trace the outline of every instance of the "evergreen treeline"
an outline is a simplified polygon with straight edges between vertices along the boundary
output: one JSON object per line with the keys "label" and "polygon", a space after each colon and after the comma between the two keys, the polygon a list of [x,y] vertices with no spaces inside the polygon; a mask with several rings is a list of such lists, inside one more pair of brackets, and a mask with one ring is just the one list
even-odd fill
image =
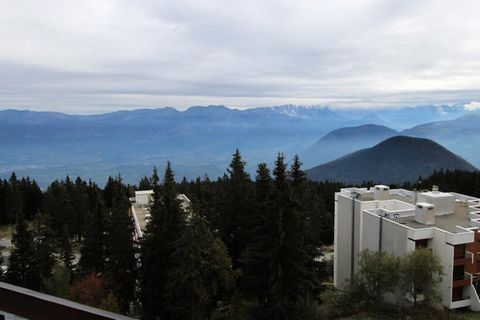
{"label": "evergreen treeline", "polygon": [[[161,184],[155,169],[151,179],[142,178],[142,185],[153,187],[155,203],[151,210],[151,218],[144,238],[141,243],[140,298],[144,319],[268,319],[291,319],[301,314],[308,316],[315,312],[324,272],[321,265],[316,259],[321,255],[320,248],[324,243],[331,243],[333,221],[331,213],[327,213],[320,190],[335,189],[338,185],[309,183],[302,170],[299,158],[295,157],[289,168],[282,154],[278,155],[272,174],[266,164],[259,164],[255,178],[251,178],[245,169],[246,165],[237,149],[224,176],[213,182],[207,178],[189,182],[185,180],[175,185],[173,171],[169,163]],[[181,211],[176,195],[183,192],[192,200],[193,208],[191,214]]]}
{"label": "evergreen treeline", "polygon": [[[134,241],[129,198],[138,187],[125,185],[120,177],[110,177],[102,190],[93,182],[80,179],[53,181],[43,193],[36,183],[27,178],[17,179],[14,173],[8,180],[0,181],[0,225],[15,225],[12,239],[13,245],[6,274],[0,276],[4,281],[121,313],[141,312],[143,319],[282,319],[315,318],[323,280],[329,275],[319,260],[321,246],[333,242],[333,224],[334,194],[343,184],[328,182],[319,183],[308,181],[296,155],[289,164],[279,153],[272,169],[264,163],[259,164],[254,178],[246,172],[246,164],[237,149],[224,176],[216,180],[206,178],[176,183],[170,162],[161,178],[155,168],[151,177],[142,177],[138,189],[154,189],[154,203],[145,234],[139,243]],[[480,176],[479,172],[441,171],[411,187],[430,188],[433,183],[442,189],[480,196]],[[191,210],[183,211],[177,196],[180,192],[186,194],[192,202]]]}
{"label": "evergreen treeline", "polygon": [[97,274],[106,290],[97,306],[109,301],[106,309],[127,312],[130,304],[134,300],[137,263],[135,256],[136,245],[132,240],[133,228],[130,207],[128,189],[119,177],[109,179],[104,190],[93,183],[84,181],[79,177],[73,182],[68,176],[65,180],[52,182],[43,193],[35,182],[28,179],[17,180],[14,173],[9,180],[1,183],[2,190],[0,200],[0,220],[5,224],[15,224],[12,240],[13,246],[9,259],[7,272],[3,276],[3,280],[21,286],[59,296],[72,298],[85,303],[81,295],[88,296],[88,290],[94,288],[83,288],[82,293],[76,296],[71,294],[71,290],[86,277],[91,274]]}
{"label": "evergreen treeline", "polygon": [[[451,170],[441,170],[439,171],[435,171],[432,175],[427,178],[420,177],[418,182],[413,187],[418,190],[429,189],[434,185],[438,186],[440,190],[456,192],[476,197],[480,197],[480,171],[470,172],[471,171]],[[406,184],[406,187],[411,188],[412,186]]]}

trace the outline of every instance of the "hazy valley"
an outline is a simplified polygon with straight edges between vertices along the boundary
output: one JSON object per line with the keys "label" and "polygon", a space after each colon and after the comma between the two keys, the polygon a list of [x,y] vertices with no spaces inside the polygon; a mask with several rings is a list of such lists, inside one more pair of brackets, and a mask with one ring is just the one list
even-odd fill
{"label": "hazy valley", "polygon": [[0,170],[2,177],[7,177],[13,170],[22,176],[30,176],[43,185],[55,178],[62,178],[66,175],[87,177],[103,183],[109,175],[121,173],[127,182],[136,182],[142,176],[149,173],[155,164],[162,169],[167,160],[172,161],[178,178],[186,177],[192,179],[206,174],[212,178],[222,176],[232,154],[238,147],[248,163],[247,170],[252,174],[259,162],[272,163],[277,152],[284,152],[289,159],[295,154],[299,154],[306,168],[314,167],[360,149],[370,147],[396,134],[429,138],[441,144],[476,166],[480,166],[480,155],[475,152],[475,142],[480,140],[480,129],[476,124],[480,114],[466,110],[460,105],[450,107],[442,106],[424,106],[400,109],[350,110],[285,105],[276,107],[239,110],[222,106],[192,107],[185,111],[178,111],[172,108],[143,109],[94,115],[71,115],[60,113],[11,110],[0,111]]}

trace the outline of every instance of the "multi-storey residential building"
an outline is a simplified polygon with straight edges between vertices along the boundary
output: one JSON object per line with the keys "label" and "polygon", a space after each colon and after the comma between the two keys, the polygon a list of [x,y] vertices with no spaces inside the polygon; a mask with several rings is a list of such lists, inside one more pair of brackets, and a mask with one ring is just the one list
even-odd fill
{"label": "multi-storey residential building", "polygon": [[480,300],[477,292],[480,288],[480,199],[452,192],[441,192],[435,187],[430,191],[411,191],[403,189],[391,189],[383,185],[377,185],[371,188],[346,188],[335,194],[334,269],[334,286],[340,287],[357,272],[359,255],[363,250],[382,251],[401,256],[419,247],[429,247],[439,258],[443,266],[444,275],[440,284],[440,291],[443,305],[451,309],[467,307],[475,311],[480,311]]}

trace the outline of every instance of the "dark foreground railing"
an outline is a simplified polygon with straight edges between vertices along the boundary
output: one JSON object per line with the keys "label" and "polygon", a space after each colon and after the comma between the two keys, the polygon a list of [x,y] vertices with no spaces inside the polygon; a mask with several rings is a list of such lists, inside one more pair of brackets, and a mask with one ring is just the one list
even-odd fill
{"label": "dark foreground railing", "polygon": [[9,284],[0,281],[0,311],[26,318],[32,320],[58,320],[62,319],[89,320],[107,320],[112,319],[131,320],[131,318],[81,304],[67,300]]}

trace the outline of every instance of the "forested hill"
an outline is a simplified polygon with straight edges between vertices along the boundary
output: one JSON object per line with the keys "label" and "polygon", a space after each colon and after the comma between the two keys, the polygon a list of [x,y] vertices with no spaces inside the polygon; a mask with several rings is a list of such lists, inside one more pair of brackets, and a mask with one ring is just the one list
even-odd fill
{"label": "forested hill", "polygon": [[475,167],[466,161],[435,142],[427,139],[402,136],[397,136],[388,139],[370,148],[361,150],[345,156],[334,161],[307,170],[307,174],[310,179],[318,181],[327,180],[357,184],[366,181],[371,181],[388,184],[393,183],[400,184],[406,182],[414,182],[421,176],[425,177],[441,169],[476,171]]}

